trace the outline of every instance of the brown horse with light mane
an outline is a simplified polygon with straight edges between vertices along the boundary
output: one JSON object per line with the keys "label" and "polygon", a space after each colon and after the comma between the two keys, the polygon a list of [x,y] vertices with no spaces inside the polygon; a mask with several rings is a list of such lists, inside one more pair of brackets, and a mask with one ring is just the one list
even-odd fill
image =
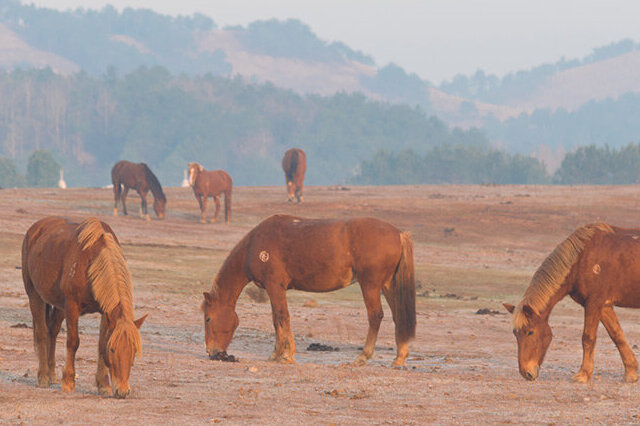
{"label": "brown horse with light mane", "polygon": [[210,222],[216,222],[220,208],[220,195],[224,193],[225,203],[225,220],[228,225],[231,220],[231,201],[233,182],[231,177],[226,171],[222,170],[207,171],[199,163],[193,162],[189,164],[189,184],[192,188],[195,196],[199,203],[201,214],[201,222],[206,224],[206,208],[208,196],[213,197],[216,207],[214,217]]}
{"label": "brown horse with light mane", "polygon": [[287,187],[288,197],[288,201],[293,201],[294,197],[296,198],[298,203],[302,202],[304,200],[302,192],[306,169],[306,155],[303,150],[296,148],[292,148],[285,152],[282,162],[282,167],[285,174],[285,179]]}
{"label": "brown horse with light mane", "polygon": [[134,321],[131,281],[126,262],[117,239],[110,227],[96,218],[90,218],[78,224],[60,217],[48,217],[34,223],[26,233],[22,248],[22,275],[33,319],[34,342],[39,361],[38,376],[38,387],[46,387],[57,382],[55,371],[55,353],[56,339],[65,318],[67,326],[67,353],[61,386],[63,391],[72,392],[75,387],[75,355],[79,345],[78,328],[78,317],[86,313],[101,312],[96,382],[99,392],[106,395],[114,394],[117,398],[125,398],[130,392],[129,381],[130,371],[137,353],[141,352],[141,340],[139,329],[147,315]]}
{"label": "brown horse with light mane", "polygon": [[385,222],[371,218],[361,218],[344,221],[307,219],[283,215],[275,215],[263,221],[247,234],[232,250],[215,277],[212,290],[204,293],[203,311],[204,315],[206,352],[213,359],[226,350],[239,323],[235,310],[235,305],[244,287],[251,281],[266,290],[271,302],[276,341],[271,360],[287,363],[294,363],[295,341],[291,330],[285,290],[292,289],[313,292],[329,292],[345,287],[357,281],[361,288],[368,315],[369,328],[364,348],[355,361],[355,365],[362,365],[373,356],[377,336],[383,313],[380,296],[382,291],[390,307],[395,325],[397,352],[393,365],[403,365],[409,352],[408,341],[415,336],[416,321],[413,252],[411,237]]}
{"label": "brown horse with light mane", "polygon": [[548,322],[551,311],[556,304],[567,295],[584,307],[584,326],[582,338],[583,356],[581,368],[572,379],[577,382],[586,383],[592,378],[594,351],[599,321],[603,324],[619,351],[625,370],[624,381],[635,382],[638,378],[637,371],[638,363],[626,340],[614,310],[614,306],[640,308],[640,229],[624,229],[600,223],[586,226],[576,230],[550,254],[535,273],[518,307],[504,303],[505,308],[513,314],[513,331],[517,340],[519,371],[525,379],[534,380],[538,377],[540,368],[552,337],[551,329]]}
{"label": "brown horse with light mane", "polygon": [[123,214],[127,215],[126,203],[125,202],[129,189],[135,189],[141,197],[141,207],[142,213],[147,220],[150,220],[147,210],[146,196],[150,189],[154,197],[154,202],[153,207],[156,214],[160,219],[164,218],[167,199],[157,178],[145,163],[133,163],[123,160],[114,165],[111,172],[114,196],[114,216],[118,215],[118,204],[119,200],[122,202]]}

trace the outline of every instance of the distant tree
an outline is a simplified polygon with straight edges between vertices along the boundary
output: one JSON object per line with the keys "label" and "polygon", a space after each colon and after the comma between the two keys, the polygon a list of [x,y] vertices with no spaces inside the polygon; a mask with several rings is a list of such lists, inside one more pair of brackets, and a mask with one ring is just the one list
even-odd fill
{"label": "distant tree", "polygon": [[0,157],[0,188],[5,188],[14,187],[19,185],[20,177],[18,176],[14,162],[10,158],[4,157]]}
{"label": "distant tree", "polygon": [[55,160],[50,152],[44,148],[33,152],[28,159],[26,182],[29,187],[55,187],[59,176],[60,166]]}

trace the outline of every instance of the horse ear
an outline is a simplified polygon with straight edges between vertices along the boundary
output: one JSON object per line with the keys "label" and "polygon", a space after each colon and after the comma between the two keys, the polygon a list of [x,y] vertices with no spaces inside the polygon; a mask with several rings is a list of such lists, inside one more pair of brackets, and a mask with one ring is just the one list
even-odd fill
{"label": "horse ear", "polygon": [[538,315],[537,313],[530,305],[526,304],[524,306],[523,304],[522,310],[525,316],[530,319],[535,317]]}
{"label": "horse ear", "polygon": [[515,307],[516,306],[507,303],[503,303],[504,308],[510,313],[513,314]]}
{"label": "horse ear", "polygon": [[134,321],[134,323],[139,330],[140,328],[144,322],[148,315],[149,314],[145,314],[144,316]]}
{"label": "horse ear", "polygon": [[206,303],[211,304],[213,304],[214,301],[214,297],[212,293],[204,292],[203,295],[206,302]]}

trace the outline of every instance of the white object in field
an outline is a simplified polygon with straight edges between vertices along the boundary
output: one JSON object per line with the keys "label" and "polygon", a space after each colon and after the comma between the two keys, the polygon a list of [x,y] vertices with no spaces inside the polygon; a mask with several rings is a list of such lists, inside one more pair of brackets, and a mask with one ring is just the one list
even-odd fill
{"label": "white object in field", "polygon": [[187,170],[184,170],[183,179],[181,186],[183,187],[187,187],[191,186],[189,184],[187,173],[188,173]]}
{"label": "white object in field", "polygon": [[62,189],[66,189],[67,187],[66,183],[64,179],[63,173],[63,169],[60,169],[60,178],[58,182],[58,187]]}

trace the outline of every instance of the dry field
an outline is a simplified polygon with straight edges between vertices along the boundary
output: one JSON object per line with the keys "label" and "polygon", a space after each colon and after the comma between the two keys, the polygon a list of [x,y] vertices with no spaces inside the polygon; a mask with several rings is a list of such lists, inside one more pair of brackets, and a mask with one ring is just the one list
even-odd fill
{"label": "dry field", "polygon": [[[582,309],[569,299],[560,302],[551,316],[554,338],[538,380],[529,384],[518,375],[515,340],[501,302],[517,303],[534,271],[551,250],[577,227],[597,220],[628,227],[640,226],[640,187],[466,186],[405,186],[397,187],[308,187],[303,205],[287,204],[284,187],[236,187],[232,224],[200,224],[197,204],[189,189],[167,188],[168,218],[147,222],[136,216],[112,217],[112,192],[107,189],[0,189],[0,423],[117,423],[172,424],[227,423],[235,424],[456,423],[640,423],[640,384],[622,384],[623,368],[617,351],[601,326],[596,353],[594,380],[586,386],[569,381],[581,362]],[[366,367],[351,366],[366,336],[366,314],[357,285],[329,294],[289,292],[289,304],[298,350],[296,365],[268,363],[274,340],[269,304],[257,302],[244,291],[238,304],[240,325],[228,352],[241,358],[239,363],[211,362],[205,355],[200,300],[228,251],[249,230],[261,220],[274,213],[289,213],[307,217],[341,218],[372,215],[413,233],[418,284],[418,331],[406,369],[390,368],[394,355],[393,326],[387,306],[374,358]],[[97,349],[98,315],[81,317],[75,394],[64,394],[58,385],[45,390],[35,387],[37,362],[32,343],[31,318],[19,271],[21,238],[32,223],[47,214],[81,219],[94,214],[111,225],[120,239],[132,273],[136,316],[150,314],[141,330],[144,348],[131,373],[132,396],[123,401],[98,396],[94,383]],[[640,311],[618,309],[622,325],[634,350],[640,343]],[[312,342],[339,348],[331,353],[306,350]],[[57,357],[60,374],[65,347],[63,331],[59,338]],[[139,205],[136,196],[129,196],[130,211],[136,213]],[[500,313],[476,314],[484,308]]]}

